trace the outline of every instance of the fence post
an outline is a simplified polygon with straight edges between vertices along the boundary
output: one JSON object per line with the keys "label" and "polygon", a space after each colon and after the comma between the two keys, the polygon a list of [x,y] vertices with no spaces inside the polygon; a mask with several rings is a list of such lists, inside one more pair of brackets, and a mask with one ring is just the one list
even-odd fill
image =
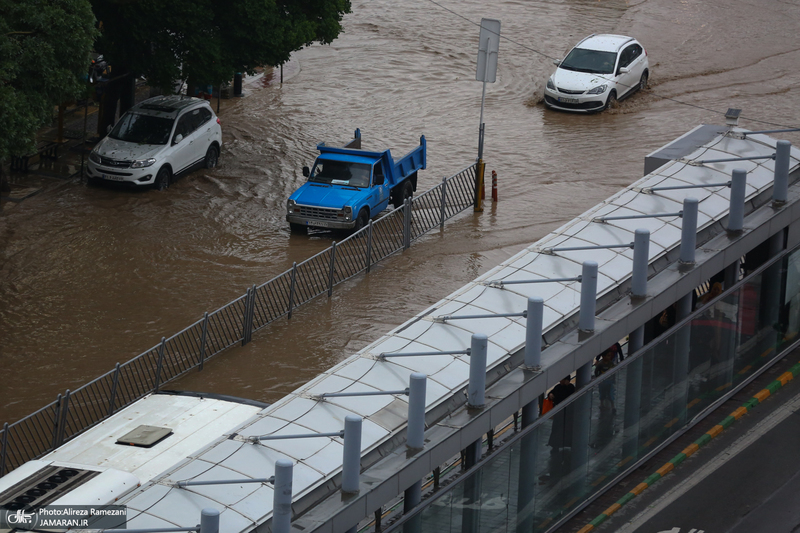
{"label": "fence post", "polygon": [[208,324],[208,312],[204,312],[204,319],[202,327],[201,344],[200,353],[199,370],[203,370],[205,357],[205,352],[207,340]]}
{"label": "fence post", "polygon": [[157,364],[156,376],[154,390],[156,392],[158,392],[160,385],[161,374],[163,366],[163,362],[165,349],[165,337],[162,337],[158,352],[159,356]]}
{"label": "fence post", "polygon": [[115,406],[115,402],[116,394],[118,386],[120,370],[121,364],[117,363],[115,368],[115,372],[113,377],[112,386],[109,403],[108,416],[114,415],[113,414]]}
{"label": "fence post", "polygon": [[330,298],[332,295],[332,290],[334,283],[334,272],[336,249],[336,241],[333,241],[331,248],[331,255],[329,271],[329,280],[328,297]]}
{"label": "fence post", "polygon": [[242,345],[243,346],[250,342],[252,339],[252,330],[254,311],[256,289],[254,284],[251,288],[248,289],[245,304]]}
{"label": "fence post", "polygon": [[243,315],[242,320],[242,336],[241,340],[243,347],[247,342],[247,323],[249,304],[251,296],[251,292],[250,288],[248,288],[245,295],[245,299]]}
{"label": "fence post", "polygon": [[61,405],[62,395],[59,393],[57,396],[55,413],[54,418],[53,433],[52,437],[51,448],[54,449],[57,447],[57,441],[61,416],[60,417],[61,409]]}
{"label": "fence post", "polygon": [[201,512],[201,515],[199,533],[219,533],[220,512],[216,509],[212,508],[204,508]]}
{"label": "fence post", "polygon": [[4,422],[2,443],[0,446],[0,477],[5,476],[5,468],[7,453],[7,439],[9,424]]}
{"label": "fence post", "polygon": [[411,238],[410,239],[411,223],[411,199],[407,198],[404,202],[403,217],[403,248],[407,250],[410,246]]}
{"label": "fence post", "polygon": [[372,219],[368,220],[367,239],[366,264],[366,272],[370,273],[371,265],[372,240],[373,224]]}
{"label": "fence post", "polygon": [[440,229],[444,228],[445,217],[446,213],[446,203],[447,181],[447,177],[443,177],[441,186],[442,190],[441,198],[440,221]]}
{"label": "fence post", "polygon": [[70,394],[71,394],[68,388],[62,400],[63,406],[61,409],[60,418],[61,420],[59,426],[60,426],[58,439],[57,446],[63,444],[64,439],[64,435],[66,431],[66,427],[67,417],[69,406]]}
{"label": "fence post", "polygon": [[293,262],[291,277],[291,281],[289,298],[288,315],[288,319],[291,319],[292,315],[296,282],[297,263]]}
{"label": "fence post", "polygon": [[275,464],[275,480],[273,486],[273,505],[272,528],[272,533],[289,533],[291,530],[291,509],[292,497],[293,465],[292,461],[285,459],[278,459]]}

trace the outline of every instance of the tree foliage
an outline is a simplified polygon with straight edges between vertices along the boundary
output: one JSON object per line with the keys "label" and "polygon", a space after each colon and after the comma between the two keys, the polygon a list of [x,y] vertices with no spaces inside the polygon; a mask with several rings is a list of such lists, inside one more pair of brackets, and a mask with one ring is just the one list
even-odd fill
{"label": "tree foliage", "polygon": [[88,0],[0,0],[0,164],[12,156],[30,151],[34,146],[37,131],[51,119],[54,106],[84,94],[91,50],[96,33],[95,20]]}
{"label": "tree foliage", "polygon": [[350,0],[92,0],[94,11],[101,24],[102,34],[96,45],[97,51],[104,54],[114,68],[146,77],[149,84],[170,92],[177,80],[192,80],[215,86],[232,79],[236,72],[254,72],[257,67],[285,63],[293,52],[316,41],[325,44],[332,42],[342,30],[341,17],[350,11]]}

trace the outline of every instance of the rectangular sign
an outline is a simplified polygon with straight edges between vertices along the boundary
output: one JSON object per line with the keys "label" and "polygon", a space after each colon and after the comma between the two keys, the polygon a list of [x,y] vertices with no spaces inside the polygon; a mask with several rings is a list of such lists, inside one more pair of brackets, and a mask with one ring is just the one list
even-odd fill
{"label": "rectangular sign", "polygon": [[481,19],[481,25],[476,75],[476,80],[494,83],[496,79],[501,24],[499,20],[491,19]]}
{"label": "rectangular sign", "polygon": [[87,506],[50,505],[34,509],[8,509],[0,506],[0,529],[14,529],[26,531],[63,531],[67,529],[126,529],[127,517],[127,507],[119,505]]}

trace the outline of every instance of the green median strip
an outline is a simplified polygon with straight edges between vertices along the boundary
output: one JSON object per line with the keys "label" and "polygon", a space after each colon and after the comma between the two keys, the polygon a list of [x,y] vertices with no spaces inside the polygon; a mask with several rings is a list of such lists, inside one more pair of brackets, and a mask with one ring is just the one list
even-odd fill
{"label": "green median strip", "polygon": [[[607,514],[603,513],[578,531],[578,533],[588,533],[594,529],[608,518]],[[781,381],[775,380],[768,385],[758,393],[759,395],[768,390],[770,396],[781,389],[783,385]],[[648,488],[663,477],[659,472],[655,472],[642,481]],[[749,412],[755,407],[761,403],[756,397],[752,397],[741,405]],[[714,435],[706,433],[694,442],[698,447],[702,447],[713,439]],[[683,462],[687,457],[685,453],[681,452],[662,467],[662,470],[668,463],[676,466]],[[637,496],[632,492],[628,492],[616,502],[616,505],[623,506]],[[725,429],[731,426],[737,419],[732,415],[727,415],[718,425]],[[793,377],[797,377],[800,372],[800,362],[792,366],[789,371]]]}

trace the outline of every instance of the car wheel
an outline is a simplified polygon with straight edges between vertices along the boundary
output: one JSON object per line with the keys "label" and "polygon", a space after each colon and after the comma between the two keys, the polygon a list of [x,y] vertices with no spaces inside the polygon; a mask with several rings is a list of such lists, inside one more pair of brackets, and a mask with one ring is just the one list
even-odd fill
{"label": "car wheel", "polygon": [[208,149],[205,158],[204,165],[206,169],[212,169],[217,166],[219,153],[217,147],[212,145]]}
{"label": "car wheel", "polygon": [[369,213],[367,208],[362,208],[359,212],[356,220],[354,228],[354,232],[357,232],[367,226],[369,222]]}
{"label": "car wheel", "polygon": [[170,184],[171,176],[170,170],[166,167],[162,167],[157,174],[155,181],[155,188],[160,191],[162,191],[168,188]]}
{"label": "car wheel", "polygon": [[644,91],[647,87],[648,81],[648,73],[646,70],[642,75],[640,81],[638,90],[640,91]]}
{"label": "car wheel", "polygon": [[296,223],[290,223],[290,230],[292,234],[304,235],[308,233],[307,228],[305,225]]}
{"label": "car wheel", "polygon": [[614,108],[618,108],[618,103],[616,91],[612,90],[609,94],[604,109]]}
{"label": "car wheel", "polygon": [[402,185],[397,188],[392,201],[393,205],[396,209],[401,207],[405,204],[405,199],[413,197],[413,186],[410,180],[407,180],[402,183]]}

